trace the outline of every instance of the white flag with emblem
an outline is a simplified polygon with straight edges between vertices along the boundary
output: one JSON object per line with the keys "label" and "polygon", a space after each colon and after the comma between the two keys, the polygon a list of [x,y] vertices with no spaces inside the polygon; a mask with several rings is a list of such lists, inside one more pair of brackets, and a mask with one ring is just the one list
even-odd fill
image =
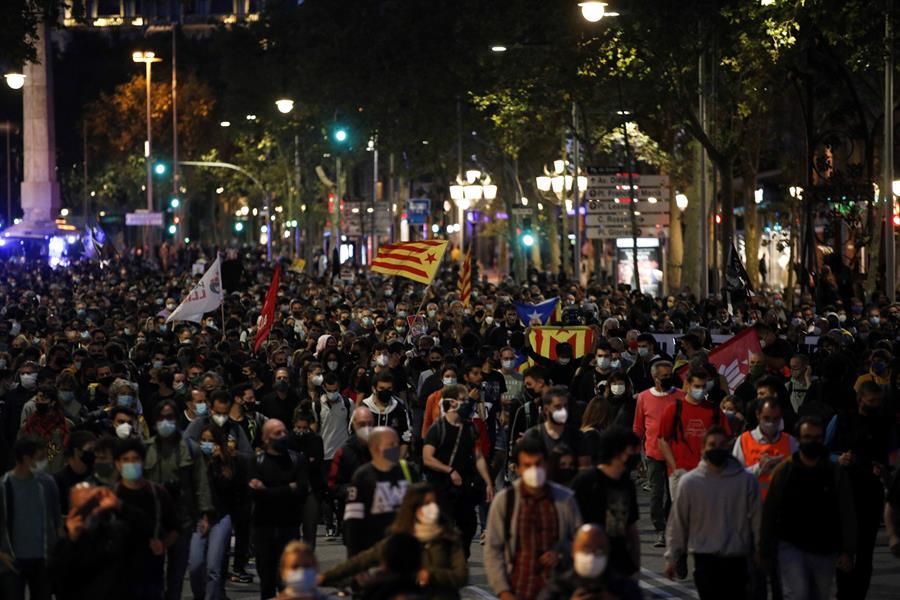
{"label": "white flag with emblem", "polygon": [[184,321],[201,322],[203,314],[216,310],[222,304],[224,295],[222,285],[220,261],[218,256],[214,262],[191,292],[172,313],[165,321]]}

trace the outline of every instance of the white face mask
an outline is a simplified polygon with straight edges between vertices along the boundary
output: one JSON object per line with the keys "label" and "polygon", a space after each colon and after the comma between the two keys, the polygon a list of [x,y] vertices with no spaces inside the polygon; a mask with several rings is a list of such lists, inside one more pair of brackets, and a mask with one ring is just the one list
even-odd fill
{"label": "white face mask", "polygon": [[216,425],[220,427],[224,426],[227,422],[229,418],[228,415],[214,414],[211,418]]}
{"label": "white face mask", "polygon": [[389,358],[386,354],[380,354],[375,357],[374,361],[375,365],[382,367],[387,366]]}
{"label": "white face mask", "polygon": [[531,466],[524,470],[521,475],[523,482],[530,488],[542,488],[546,481],[546,471],[544,467],[536,466]]}
{"label": "white face mask", "polygon": [[598,555],[582,552],[576,552],[574,555],[574,570],[580,576],[586,578],[594,578],[598,577],[604,572],[607,565],[607,557],[604,555]]}
{"label": "white face mask", "polygon": [[442,381],[443,385],[446,386],[453,385],[457,383],[457,382],[456,378],[449,377],[445,377]]}
{"label": "white face mask", "polygon": [[119,439],[126,439],[131,435],[132,431],[132,425],[129,423],[122,423],[117,425],[115,429],[115,433]]}
{"label": "white face mask", "polygon": [[372,430],[372,426],[363,426],[356,429],[356,435],[359,440],[363,442],[368,442],[368,440]]}
{"label": "white face mask", "polygon": [[312,384],[313,385],[317,387],[318,387],[322,385],[324,379],[322,375],[314,375],[310,380]]}
{"label": "white face mask", "polygon": [[559,425],[564,425],[567,421],[568,413],[566,408],[561,408],[556,410],[551,413],[551,418],[553,422]]}
{"label": "white face mask", "polygon": [[334,371],[338,369],[338,362],[336,361],[330,361],[326,363],[326,366],[330,369],[328,370]]}
{"label": "white face mask", "polygon": [[434,502],[429,503],[421,506],[418,513],[418,518],[421,523],[425,525],[432,525],[437,523],[440,515],[440,510],[438,505]]}
{"label": "white face mask", "polygon": [[571,360],[570,358],[559,358],[558,361],[558,363],[562,366],[568,365]]}
{"label": "white face mask", "polygon": [[20,375],[20,380],[23,388],[28,389],[32,389],[36,386],[37,378],[37,373],[24,373]]}
{"label": "white face mask", "polygon": [[625,393],[626,387],[624,384],[610,384],[610,390],[611,394],[615,396],[620,396]]}
{"label": "white face mask", "polygon": [[513,370],[515,367],[515,360],[513,359],[511,360],[502,360],[501,363],[503,369],[509,370]]}

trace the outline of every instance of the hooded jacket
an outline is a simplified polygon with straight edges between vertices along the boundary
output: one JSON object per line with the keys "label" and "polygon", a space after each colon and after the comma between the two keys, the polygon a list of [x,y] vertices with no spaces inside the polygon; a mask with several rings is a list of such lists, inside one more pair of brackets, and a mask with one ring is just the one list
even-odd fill
{"label": "hooded jacket", "polygon": [[737,460],[730,456],[721,470],[714,468],[703,459],[696,468],[681,477],[668,522],[666,534],[667,546],[665,557],[670,561],[675,562],[687,553],[714,554],[725,556],[751,556],[758,543],[761,518],[761,506],[759,485],[755,477],[746,471]]}

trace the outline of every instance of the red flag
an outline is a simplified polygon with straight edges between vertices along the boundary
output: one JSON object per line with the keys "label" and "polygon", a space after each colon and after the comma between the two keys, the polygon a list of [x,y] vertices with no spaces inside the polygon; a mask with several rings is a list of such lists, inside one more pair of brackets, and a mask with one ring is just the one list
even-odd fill
{"label": "red flag", "polygon": [[254,344],[254,353],[258,352],[259,348],[264,340],[268,337],[275,319],[275,312],[280,275],[280,265],[276,265],[271,285],[267,293],[263,309],[258,321],[257,328],[257,332]]}
{"label": "red flag", "polygon": [[[723,344],[713,349],[709,355],[709,361],[716,368],[717,372],[725,376],[732,393],[744,380],[749,372],[749,358],[751,353],[761,352],[761,347],[758,335],[755,328],[751,327],[739,333]],[[678,375],[684,377],[687,373],[688,366],[684,365],[679,371]]]}

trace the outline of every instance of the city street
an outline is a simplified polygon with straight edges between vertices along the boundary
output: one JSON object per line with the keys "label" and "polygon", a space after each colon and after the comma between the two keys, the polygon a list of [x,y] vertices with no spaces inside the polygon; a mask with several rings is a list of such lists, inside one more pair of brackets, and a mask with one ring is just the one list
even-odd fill
{"label": "city street", "polygon": [[[642,518],[640,522],[642,567],[640,583],[647,599],[694,599],[698,597],[690,577],[683,581],[670,581],[662,574],[664,567],[663,550],[652,546],[655,537],[647,516],[649,512],[649,496],[647,492],[639,491],[639,504]],[[900,582],[900,562],[889,554],[886,544],[886,537],[882,528],[875,553],[875,566],[868,600],[896,600]],[[473,544],[469,566],[470,570],[469,585],[461,594],[464,599],[486,599],[495,598],[487,583],[483,567],[482,548],[477,542]],[[326,569],[342,560],[346,554],[341,542],[325,540],[320,533],[316,554],[320,562],[320,569]],[[232,600],[255,600],[259,597],[257,584],[241,585],[228,583],[227,596]],[[183,599],[193,598],[186,581]]]}

